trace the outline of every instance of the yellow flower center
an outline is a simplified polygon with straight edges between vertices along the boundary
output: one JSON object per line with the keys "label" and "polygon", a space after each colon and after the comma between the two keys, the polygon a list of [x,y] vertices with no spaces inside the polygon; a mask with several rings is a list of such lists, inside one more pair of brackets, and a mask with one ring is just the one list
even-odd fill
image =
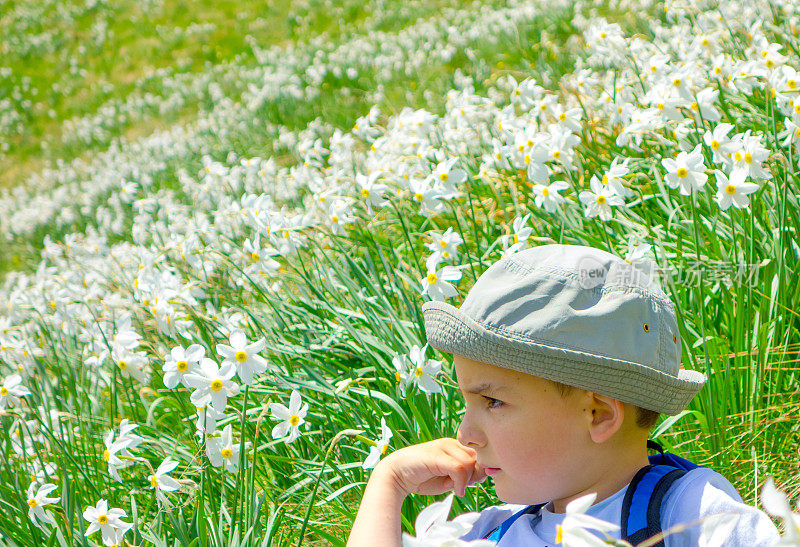
{"label": "yellow flower center", "polygon": [[553,152],[553,156],[555,159],[559,159],[561,155],[561,152],[557,150]]}
{"label": "yellow flower center", "polygon": [[296,426],[298,425],[300,420],[299,416],[295,415],[292,415],[289,420],[290,425],[292,426]]}
{"label": "yellow flower center", "polygon": [[104,450],[102,456],[105,461],[108,462],[110,458],[110,453],[108,450]]}
{"label": "yellow flower center", "polygon": [[734,157],[737,162],[742,160],[742,156],[741,152],[737,151],[734,156]]}
{"label": "yellow flower center", "polygon": [[547,196],[551,193],[550,192],[549,188],[546,188],[546,187],[542,189],[542,195],[546,197]]}
{"label": "yellow flower center", "polygon": [[519,242],[519,235],[515,233],[514,236],[514,242],[515,244]]}
{"label": "yellow flower center", "polygon": [[184,372],[188,369],[189,365],[187,361],[183,360],[176,362],[176,367],[178,371],[183,372]]}
{"label": "yellow flower center", "polygon": [[767,59],[766,63],[765,63],[768,68],[772,68],[774,65],[774,61],[771,59]]}
{"label": "yellow flower center", "polygon": [[226,459],[228,459],[232,457],[232,450],[228,448],[226,448],[221,451],[221,455]]}
{"label": "yellow flower center", "polygon": [[158,483],[157,478],[155,475],[150,475],[150,484],[153,488],[157,487]]}
{"label": "yellow flower center", "polygon": [[420,367],[416,367],[415,372],[415,376],[419,378],[420,377],[423,375],[423,369]]}
{"label": "yellow flower center", "polygon": [[716,140],[712,140],[711,144],[711,148],[714,150],[718,150],[720,147],[720,143]]}
{"label": "yellow flower center", "polygon": [[680,86],[682,82],[680,78],[675,78],[673,81],[673,85],[676,87],[678,87]]}
{"label": "yellow flower center", "polygon": [[750,163],[754,160],[753,159],[752,154],[748,152],[749,153],[745,153],[744,158],[745,162],[749,164]]}
{"label": "yellow flower center", "polygon": [[420,192],[416,193],[414,197],[415,197],[416,201],[421,202],[423,201],[423,196]]}
{"label": "yellow flower center", "polygon": [[236,361],[242,363],[248,360],[248,354],[244,351],[239,351],[235,353],[234,357]]}
{"label": "yellow flower center", "polygon": [[256,252],[252,252],[251,255],[251,259],[254,261],[258,261],[260,257],[258,253]]}
{"label": "yellow flower center", "polygon": [[796,129],[795,133],[796,137],[800,138],[800,128]]}
{"label": "yellow flower center", "polygon": [[565,113],[562,112],[559,116],[559,120],[563,122],[564,121],[566,121],[567,117]]}
{"label": "yellow flower center", "polygon": [[691,110],[697,111],[699,110],[699,106],[697,102],[692,102],[691,108],[693,109]]}
{"label": "yellow flower center", "polygon": [[727,186],[726,184],[725,190],[727,194],[732,195],[736,193],[736,186],[735,186],[732,184],[728,184]]}
{"label": "yellow flower center", "polygon": [[664,107],[663,103],[659,103],[656,105],[657,109],[662,110],[664,109]]}
{"label": "yellow flower center", "polygon": [[361,191],[362,196],[366,198],[367,197],[369,197],[369,191],[367,188],[363,188]]}
{"label": "yellow flower center", "polygon": [[118,362],[118,366],[121,370],[125,370],[127,368],[127,364],[125,361],[121,360]]}
{"label": "yellow flower center", "polygon": [[607,175],[603,175],[602,180],[602,184],[607,185],[609,181],[609,177]]}
{"label": "yellow flower center", "polygon": [[3,386],[4,387],[0,387],[0,396],[6,396],[9,394],[9,390],[7,388]]}
{"label": "yellow flower center", "polygon": [[402,380],[402,376],[401,376],[400,372],[396,372],[395,375],[396,382],[398,382],[398,383]]}
{"label": "yellow flower center", "polygon": [[787,86],[791,89],[795,89],[797,85],[797,81],[793,79],[791,79],[787,81]]}
{"label": "yellow flower center", "polygon": [[443,182],[448,180],[449,176],[447,173],[441,173],[439,178],[440,178],[441,182],[442,180]]}
{"label": "yellow flower center", "polygon": [[338,222],[338,216],[336,215],[332,215],[331,219],[332,223],[337,224]]}
{"label": "yellow flower center", "polygon": [[685,178],[688,174],[688,170],[686,168],[680,167],[682,168],[678,168],[676,172],[677,176],[681,178]]}
{"label": "yellow flower center", "polygon": [[105,524],[108,522],[108,518],[107,515],[103,514],[102,514],[98,516],[97,521],[100,524]]}
{"label": "yellow flower center", "polygon": [[38,504],[37,500],[35,498],[31,498],[28,500],[28,504],[30,508],[35,508]]}
{"label": "yellow flower center", "polygon": [[381,454],[384,455],[387,451],[388,447],[388,443],[387,445],[384,445],[381,450]]}
{"label": "yellow flower center", "polygon": [[445,248],[447,246],[447,242],[444,240],[440,240],[440,247]]}
{"label": "yellow flower center", "polygon": [[217,392],[221,390],[223,386],[223,382],[219,379],[216,379],[211,382],[210,386],[213,391]]}
{"label": "yellow flower center", "polygon": [[602,195],[598,195],[596,199],[597,203],[601,205],[605,204],[606,202],[606,197]]}
{"label": "yellow flower center", "polygon": [[426,278],[427,282],[430,284],[435,284],[437,281],[437,277],[435,273],[429,273]]}
{"label": "yellow flower center", "polygon": [[794,112],[797,114],[800,114],[800,103],[798,103],[794,108]]}

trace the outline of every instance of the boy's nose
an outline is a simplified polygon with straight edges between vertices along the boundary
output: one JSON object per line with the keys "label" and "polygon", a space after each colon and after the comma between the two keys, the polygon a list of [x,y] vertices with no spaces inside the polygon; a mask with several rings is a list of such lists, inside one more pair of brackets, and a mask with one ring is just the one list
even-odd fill
{"label": "boy's nose", "polygon": [[457,433],[456,438],[462,445],[473,448],[485,446],[485,437],[478,432],[475,428],[464,419],[459,426]]}

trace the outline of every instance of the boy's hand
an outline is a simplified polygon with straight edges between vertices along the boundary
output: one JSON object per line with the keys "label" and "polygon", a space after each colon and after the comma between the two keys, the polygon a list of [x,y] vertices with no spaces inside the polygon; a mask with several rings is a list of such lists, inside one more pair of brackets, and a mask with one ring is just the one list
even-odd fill
{"label": "boy's hand", "polygon": [[466,487],[484,480],[487,476],[476,462],[476,452],[452,438],[441,438],[436,440],[407,447],[394,452],[382,460],[379,466],[392,477],[396,487],[404,496],[412,493],[432,495],[437,495],[453,490],[458,496],[464,496]]}

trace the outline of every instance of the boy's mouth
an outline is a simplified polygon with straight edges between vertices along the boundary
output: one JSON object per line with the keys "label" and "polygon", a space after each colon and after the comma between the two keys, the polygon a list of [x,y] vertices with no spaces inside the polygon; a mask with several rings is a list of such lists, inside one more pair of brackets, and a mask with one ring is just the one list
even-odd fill
{"label": "boy's mouth", "polygon": [[487,476],[491,476],[501,471],[501,469],[500,468],[492,467],[484,467],[484,471]]}

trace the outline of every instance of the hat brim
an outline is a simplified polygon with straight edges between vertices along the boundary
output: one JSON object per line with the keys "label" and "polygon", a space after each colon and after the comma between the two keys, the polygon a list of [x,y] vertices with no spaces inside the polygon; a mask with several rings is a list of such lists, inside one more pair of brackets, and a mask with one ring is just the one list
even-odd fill
{"label": "hat brim", "polygon": [[698,371],[681,369],[676,377],[644,365],[578,351],[545,345],[519,336],[500,332],[482,325],[452,305],[438,301],[428,301],[422,307],[428,344],[436,349],[493,365],[533,375],[611,397],[643,408],[674,416],[685,408],[705,383],[706,377]]}

